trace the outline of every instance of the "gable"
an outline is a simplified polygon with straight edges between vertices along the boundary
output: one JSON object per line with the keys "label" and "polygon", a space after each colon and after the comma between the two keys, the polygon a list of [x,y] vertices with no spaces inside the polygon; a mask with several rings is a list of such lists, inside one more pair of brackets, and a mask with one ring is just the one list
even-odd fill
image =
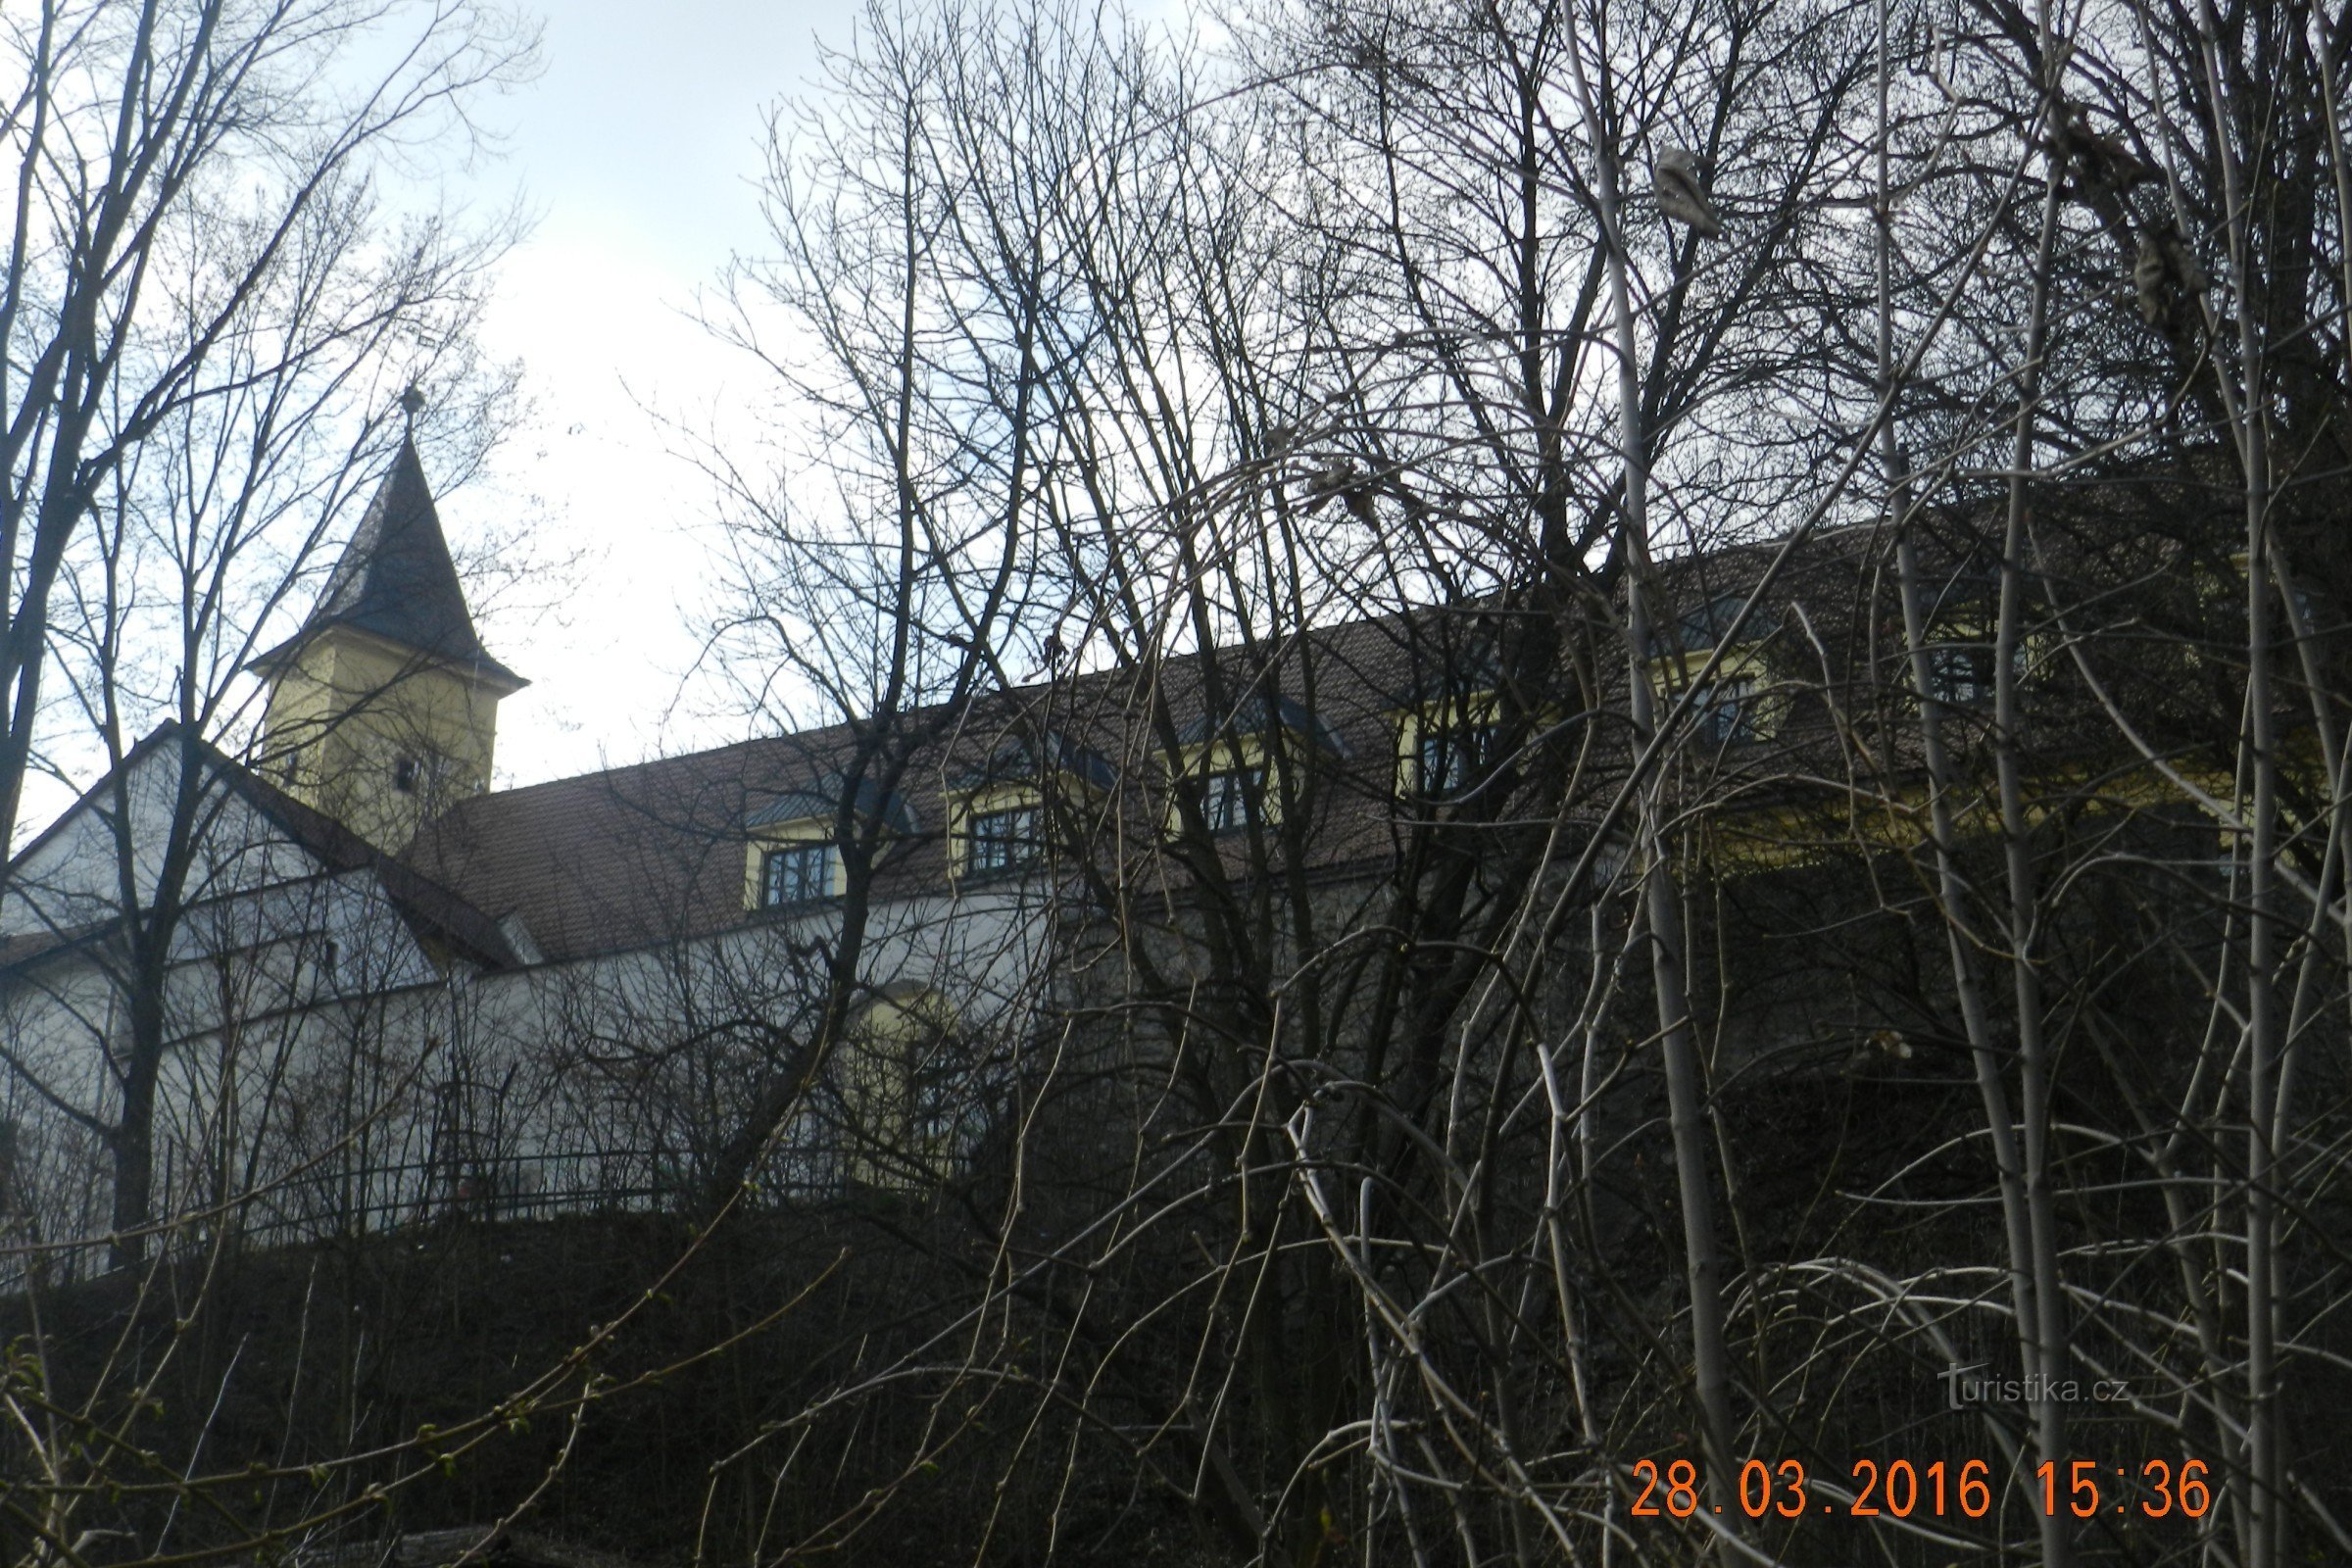
{"label": "gable", "polygon": [[[14,960],[153,907],[175,838],[191,844],[176,895],[181,906],[221,904],[336,876],[364,884],[428,947],[490,967],[514,967],[523,961],[509,934],[466,901],[392,857],[376,852],[347,828],[288,796],[208,744],[168,723],[154,732],[15,858],[0,898],[0,960]],[[192,760],[203,775],[192,799],[182,799],[182,768]]]}
{"label": "gable", "polygon": [[194,800],[182,803],[180,785],[184,749],[161,730],[132,751],[121,767],[85,794],[16,858],[0,901],[0,939],[56,938],[111,921],[122,913],[125,892],[123,864],[130,866],[127,893],[135,908],[152,906],[163,877],[176,815],[184,811],[197,840],[178,895],[184,903],[232,897],[269,886],[310,878],[340,867],[318,845],[304,842],[215,770]]}

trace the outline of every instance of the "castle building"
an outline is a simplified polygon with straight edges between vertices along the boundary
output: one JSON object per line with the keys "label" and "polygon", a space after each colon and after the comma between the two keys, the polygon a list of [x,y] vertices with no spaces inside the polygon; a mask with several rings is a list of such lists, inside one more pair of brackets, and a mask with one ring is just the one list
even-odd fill
{"label": "castle building", "polygon": [[[1190,1064],[1303,1025],[1250,955],[1274,953],[1319,983],[1379,953],[1390,978],[1337,990],[1319,1027],[1342,1059],[1386,1031],[1484,1029],[1446,955],[1509,942],[1524,899],[1590,896],[1556,881],[1575,863],[1624,863],[1609,814],[1634,753],[1618,720],[1626,672],[1599,619],[1583,650],[1565,645],[1585,611],[1485,604],[1369,617],[1254,647],[1185,656],[508,790],[490,789],[498,707],[526,684],[480,641],[416,451],[405,443],[300,631],[253,662],[268,691],[259,743],[247,759],[167,724],[15,856],[0,895],[0,1209],[49,1243],[138,1253],[147,1236],[233,1222],[265,1238],[350,1234],[463,1210],[511,1214],[934,1185],[1005,1124],[1030,1073],[1094,1028]],[[1694,556],[1664,585],[1645,675],[1689,726],[1674,788],[1740,804],[1706,819],[1703,851],[1727,865],[1800,866],[1832,840],[1877,854],[1917,814],[1911,741],[1925,692],[1960,742],[1980,731],[1992,687],[1986,611],[1965,550],[1949,552],[1920,689],[1884,649],[1886,577],[1858,529],[1819,540],[1776,591],[1806,613],[1740,612],[1765,552]],[[2109,690],[2153,716],[2204,666],[2189,654],[2118,667]],[[1822,1022],[1825,991],[1793,1000],[1801,1030],[1873,1038],[1874,1018]],[[1858,812],[1838,771],[1875,767],[1886,810]],[[1435,926],[1445,943],[1363,948],[1358,932]],[[1761,1006],[1725,1031],[1781,1028]]]}
{"label": "castle building", "polygon": [[[862,923],[861,953],[899,979],[847,996],[812,950],[835,925],[856,841],[837,834],[843,812],[896,846],[918,832],[902,792],[845,782],[846,735],[789,736],[513,791],[490,792],[498,704],[526,684],[480,642],[416,451],[405,442],[301,630],[252,662],[268,689],[260,742],[249,759],[166,723],[15,856],[0,902],[0,1208],[83,1267],[105,1249],[139,1253],[142,1235],[234,1208],[248,1232],[278,1239],[385,1228],[464,1206],[513,1213],[680,1200],[718,1172],[807,1191],[919,1181],[972,1117],[945,1053],[1021,988],[1018,891],[901,887]],[[797,1105],[795,1134],[774,1147],[738,1149],[767,1099]],[[849,1028],[858,1047],[820,1063],[809,1046]]]}

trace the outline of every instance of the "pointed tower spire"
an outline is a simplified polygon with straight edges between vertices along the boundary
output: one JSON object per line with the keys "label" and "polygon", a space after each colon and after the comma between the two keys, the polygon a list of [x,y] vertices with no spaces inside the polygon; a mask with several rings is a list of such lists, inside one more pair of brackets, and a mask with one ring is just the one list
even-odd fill
{"label": "pointed tower spire", "polygon": [[[270,682],[265,728],[266,764],[295,796],[332,814],[385,850],[401,849],[417,826],[456,800],[485,790],[490,777],[496,704],[528,682],[489,655],[475,629],[412,433],[405,434],[394,460],[300,632],[255,660],[251,667]],[[401,402],[412,425],[422,399],[412,387]]]}
{"label": "pointed tower spire", "polygon": [[508,681],[517,690],[524,680],[489,656],[477,636],[414,440],[405,437],[392,465],[297,638],[256,661],[257,667],[331,626],[350,626],[438,660],[464,664],[490,678]]}

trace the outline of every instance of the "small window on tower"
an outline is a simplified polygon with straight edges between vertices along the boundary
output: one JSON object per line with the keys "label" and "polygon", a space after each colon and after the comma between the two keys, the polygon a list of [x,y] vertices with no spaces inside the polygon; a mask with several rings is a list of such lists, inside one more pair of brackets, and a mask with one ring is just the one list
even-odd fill
{"label": "small window on tower", "polygon": [[400,793],[412,794],[416,791],[420,777],[420,765],[416,758],[404,755],[396,760],[394,769],[394,786]]}

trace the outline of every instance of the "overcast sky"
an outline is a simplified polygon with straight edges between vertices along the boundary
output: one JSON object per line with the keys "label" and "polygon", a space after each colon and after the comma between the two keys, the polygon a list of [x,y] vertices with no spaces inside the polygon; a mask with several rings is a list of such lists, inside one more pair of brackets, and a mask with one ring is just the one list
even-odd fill
{"label": "overcast sky", "polygon": [[671,705],[697,647],[687,627],[710,583],[708,487],[672,457],[639,405],[649,404],[693,423],[753,387],[757,374],[686,318],[697,290],[712,283],[732,251],[759,247],[761,237],[754,189],[766,108],[808,89],[819,70],[815,39],[847,43],[858,8],[855,0],[542,0],[545,68],[536,81],[494,106],[509,128],[504,157],[477,170],[474,201],[492,208],[518,192],[537,220],[529,240],[507,261],[488,331],[494,353],[523,361],[537,422],[501,460],[500,484],[465,487],[443,499],[443,521],[460,547],[504,490],[544,500],[543,525],[586,551],[577,591],[556,614],[491,613],[484,628],[494,654],[535,683],[502,705],[497,760],[500,785],[530,782],[737,736]]}

